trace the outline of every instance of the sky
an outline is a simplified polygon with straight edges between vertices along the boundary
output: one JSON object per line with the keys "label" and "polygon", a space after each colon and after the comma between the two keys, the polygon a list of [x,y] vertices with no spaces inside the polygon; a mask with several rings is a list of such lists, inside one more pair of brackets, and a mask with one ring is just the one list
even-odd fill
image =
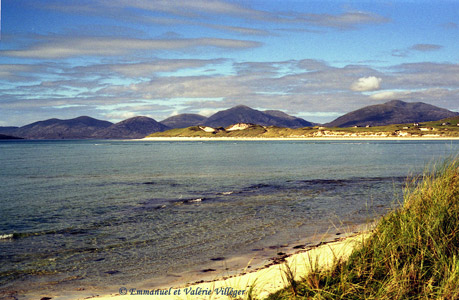
{"label": "sky", "polygon": [[2,0],[1,5],[0,75],[0,126],[21,126],[32,122],[53,118],[67,119],[85,115],[114,122],[141,115],[151,117],[158,121],[180,113],[197,113],[208,116],[215,112],[241,104],[260,110],[280,110],[313,122],[324,123],[356,109],[397,99],[409,102],[424,102],[459,112],[459,0],[348,1],[252,0],[237,1],[215,0]]}

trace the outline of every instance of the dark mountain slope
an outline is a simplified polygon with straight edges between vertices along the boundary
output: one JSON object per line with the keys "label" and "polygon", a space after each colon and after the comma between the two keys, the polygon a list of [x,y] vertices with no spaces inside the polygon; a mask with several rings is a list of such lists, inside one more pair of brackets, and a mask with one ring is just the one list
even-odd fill
{"label": "dark mountain slope", "polygon": [[186,128],[188,127],[200,125],[204,123],[207,118],[201,115],[197,114],[178,114],[180,115],[173,116],[166,119],[160,122],[162,124],[170,128]]}
{"label": "dark mountain slope", "polygon": [[398,100],[394,100],[381,104],[369,106],[353,111],[342,116],[331,122],[323,125],[329,127],[340,127],[363,126],[369,125],[374,126],[383,126],[393,124],[399,124],[419,122],[433,121],[455,116],[459,114],[445,109],[421,102],[409,103]]}
{"label": "dark mountain slope", "polygon": [[205,121],[204,125],[212,127],[226,127],[238,123],[251,123],[266,126],[272,126],[296,128],[308,126],[313,124],[302,119],[293,117],[278,111],[274,111],[262,112],[243,105],[239,105],[232,108],[215,113]]}
{"label": "dark mountain slope", "polygon": [[109,127],[98,131],[93,134],[93,138],[116,139],[131,139],[142,138],[152,133],[162,131],[169,129],[168,127],[158,122],[151,118],[142,116],[138,116],[120,122],[112,125]]}
{"label": "dark mountain slope", "polygon": [[286,120],[285,122],[289,123],[291,125],[283,127],[295,128],[299,128],[311,126],[314,124],[305,120],[304,119],[289,115],[281,111],[275,110],[267,110],[263,112],[263,113],[279,118]]}
{"label": "dark mountain slope", "polygon": [[73,119],[63,120],[54,118],[43,121],[35,122],[21,127],[11,133],[16,136],[31,139],[77,139],[90,138],[94,132],[112,125],[111,122],[100,120],[85,116],[81,116]]}

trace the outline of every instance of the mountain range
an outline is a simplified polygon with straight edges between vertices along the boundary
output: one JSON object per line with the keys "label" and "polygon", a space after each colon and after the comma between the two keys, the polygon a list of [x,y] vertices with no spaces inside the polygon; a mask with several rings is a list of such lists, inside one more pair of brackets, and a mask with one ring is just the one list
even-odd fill
{"label": "mountain range", "polygon": [[243,105],[239,105],[232,108],[218,112],[206,119],[203,125],[211,127],[226,127],[238,123],[251,123],[264,126],[272,126],[294,128],[298,128],[310,126],[314,124],[303,119],[291,116],[283,112],[274,110],[270,110],[262,112]]}
{"label": "mountain range", "polygon": [[[248,123],[266,126],[297,128],[307,127],[317,125],[300,118],[289,115],[281,111],[275,110],[260,111],[243,105],[239,105],[232,108],[218,112],[207,118],[197,114],[182,114],[170,117],[160,122],[148,117],[140,116],[131,118],[114,124],[110,122],[96,119],[87,116],[83,116],[72,119],[64,120],[54,118],[48,120],[35,122],[21,127],[0,127],[0,134],[12,137],[17,137],[29,139],[124,139],[143,138],[149,134],[175,128],[183,128],[200,125],[217,128],[226,127],[238,123]],[[459,115],[459,113],[451,111],[421,102],[409,103],[398,100],[394,100],[383,104],[368,106],[346,114],[329,123],[322,125],[328,127],[377,126],[418,122],[434,121]]]}
{"label": "mountain range", "polygon": [[[92,138],[93,134],[100,129],[109,127],[113,124],[107,121],[103,121],[86,116],[82,116],[73,119],[65,120],[56,119],[56,118],[36,122],[17,128],[15,131],[11,131],[7,134],[28,139],[83,139]],[[1,130],[0,133],[4,133]]]}
{"label": "mountain range", "polygon": [[181,114],[173,116],[170,117],[160,122],[164,125],[170,128],[184,128],[192,126],[201,125],[205,122],[207,118],[201,115],[197,114],[192,114],[184,113],[186,114]]}
{"label": "mountain range", "polygon": [[170,128],[158,122],[151,118],[143,116],[137,116],[139,117],[134,117],[109,126],[96,131],[92,134],[91,138],[112,139],[135,139],[142,138],[151,133],[162,131],[164,131]]}

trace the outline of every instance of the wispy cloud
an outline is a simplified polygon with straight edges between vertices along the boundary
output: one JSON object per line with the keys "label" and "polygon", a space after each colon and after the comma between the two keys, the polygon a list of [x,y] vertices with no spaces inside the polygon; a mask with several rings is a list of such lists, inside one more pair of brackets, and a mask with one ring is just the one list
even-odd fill
{"label": "wispy cloud", "polygon": [[[50,0],[36,8],[63,12],[71,14],[100,15],[125,21],[155,23],[166,25],[179,24],[190,24],[208,26],[202,20],[209,17],[230,16],[245,19],[253,19],[251,18],[263,19],[271,14],[261,10],[253,9],[245,5],[219,0],[196,0],[192,1],[170,0],[138,0],[134,1],[124,0],[84,0],[80,1],[76,4],[55,0]],[[31,5],[38,5],[31,2]]]}
{"label": "wispy cloud", "polygon": [[32,71],[33,72],[37,72],[40,68],[41,67],[36,65],[18,64],[0,64],[0,79],[14,81],[24,81],[22,80],[30,79]]}
{"label": "wispy cloud", "polygon": [[157,59],[140,62],[132,63],[106,64],[99,64],[76,67],[72,68],[72,71],[78,73],[89,73],[94,75],[96,74],[101,76],[116,73],[130,78],[145,77],[155,77],[158,73],[167,72],[173,72],[185,69],[194,69],[217,64],[221,64],[226,61],[223,59],[211,59],[207,60],[203,59]]}
{"label": "wispy cloud", "polygon": [[[242,20],[260,22],[260,24],[288,24],[295,27],[283,28],[276,28],[280,30],[302,30],[312,32],[319,31],[304,26],[344,30],[353,30],[365,25],[389,23],[390,18],[366,11],[346,11],[338,14],[316,13],[302,13],[294,11],[267,11],[250,7],[250,2],[240,4],[233,2],[218,0],[197,0],[191,1],[169,0],[139,0],[135,1],[121,0],[83,0],[75,4],[54,0],[50,0],[45,5],[40,4],[40,8],[74,14],[100,14],[112,18],[121,18],[125,21],[153,23],[165,25],[186,24],[206,27],[228,31],[245,35],[266,35],[268,31],[264,29],[225,24],[221,24],[220,17],[228,16]],[[219,20],[218,24],[212,21]]]}
{"label": "wispy cloud", "polygon": [[418,52],[429,52],[441,50],[443,47],[442,45],[432,44],[416,44],[404,49],[393,49],[391,55],[397,57],[407,57],[414,53],[413,52],[413,51]]}
{"label": "wispy cloud", "polygon": [[459,27],[458,23],[454,22],[449,22],[442,24],[443,27],[447,29],[452,29],[454,30],[459,29]]}
{"label": "wispy cloud", "polygon": [[34,58],[51,59],[65,58],[79,56],[109,56],[124,55],[132,52],[149,50],[150,51],[175,50],[203,47],[211,47],[236,50],[239,49],[247,49],[261,46],[260,42],[233,39],[211,38],[171,39],[146,39],[124,38],[90,37],[71,38],[58,36],[42,37],[45,41],[41,41],[37,44],[25,49],[1,51],[0,53],[5,56]]}
{"label": "wispy cloud", "polygon": [[416,44],[412,46],[408,49],[422,52],[436,51],[439,50],[443,48],[443,46],[434,44]]}
{"label": "wispy cloud", "polygon": [[216,29],[220,30],[227,31],[244,35],[259,35],[263,36],[270,35],[270,32],[266,30],[253,28],[235,26],[221,25],[211,24],[207,24],[203,26],[205,26]]}
{"label": "wispy cloud", "polygon": [[390,19],[379,15],[367,12],[357,11],[352,11],[334,15],[328,14],[303,14],[297,15],[295,19],[298,21],[304,22],[315,26],[342,29],[354,29],[360,26],[370,24],[377,24],[386,23],[390,21]]}
{"label": "wispy cloud", "polygon": [[[428,88],[409,90],[403,90],[389,91],[379,92],[371,95],[370,98],[375,100],[382,101],[387,101],[395,99],[401,100],[414,101],[418,102],[418,101],[430,103],[436,105],[444,106],[447,105],[451,107],[451,100],[459,96],[459,90],[454,90],[442,88],[434,88]],[[450,108],[453,110],[458,110],[459,106],[455,105],[457,106]]]}
{"label": "wispy cloud", "polygon": [[100,5],[106,6],[119,7],[124,9],[129,8],[135,8],[150,11],[157,11],[169,13],[177,15],[194,16],[205,14],[242,15],[248,16],[253,15],[260,15],[262,12],[258,10],[251,9],[238,4],[217,0],[210,0],[212,1],[204,0],[185,1],[177,0],[139,0],[135,1],[123,0],[101,0],[97,1]]}

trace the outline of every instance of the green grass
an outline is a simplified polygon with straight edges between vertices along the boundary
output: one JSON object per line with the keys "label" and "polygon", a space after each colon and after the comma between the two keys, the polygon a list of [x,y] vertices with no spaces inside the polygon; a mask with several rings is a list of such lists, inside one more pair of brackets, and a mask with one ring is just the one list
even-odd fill
{"label": "green grass", "polygon": [[459,159],[455,158],[441,165],[408,183],[404,193],[404,202],[400,208],[390,213],[381,219],[368,239],[355,249],[346,261],[336,261],[331,268],[323,269],[317,266],[302,280],[294,283],[294,288],[290,287],[269,296],[268,300],[283,299],[459,299]]}

